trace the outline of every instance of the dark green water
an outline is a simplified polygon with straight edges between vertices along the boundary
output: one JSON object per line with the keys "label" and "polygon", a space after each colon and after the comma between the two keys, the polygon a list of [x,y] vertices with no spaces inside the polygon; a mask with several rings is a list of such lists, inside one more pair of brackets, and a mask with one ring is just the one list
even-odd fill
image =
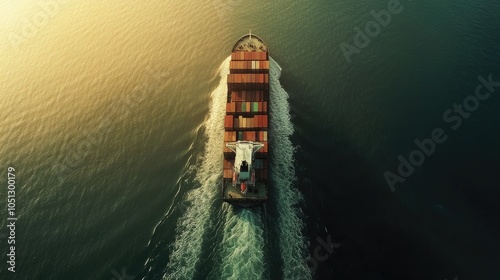
{"label": "dark green water", "polygon": [[[0,257],[0,279],[121,279],[162,279],[477,279],[499,279],[500,247],[500,186],[499,171],[500,86],[476,107],[457,129],[442,114],[475,94],[479,76],[500,82],[500,3],[491,0],[461,1],[400,1],[400,10],[369,44],[346,60],[339,44],[348,43],[355,46],[355,27],[363,28],[373,17],[369,12],[387,9],[389,1],[186,1],[156,1],[128,4],[118,1],[56,2],[45,0],[52,8],[48,13],[37,1],[0,3],[0,97],[0,153],[2,176],[0,216],[6,226],[7,167],[16,168],[16,273],[8,272],[6,252]],[[274,185],[269,204],[260,209],[242,210],[223,205],[220,198],[222,127],[225,64],[233,43],[250,29],[268,43],[272,55],[273,167],[271,175]],[[398,175],[399,155],[406,159],[417,147],[414,139],[430,138],[435,128],[441,128],[448,137],[392,192],[383,174],[388,171]],[[323,239],[336,244],[326,260],[319,261],[315,251],[324,259]],[[4,253],[8,246],[5,234],[1,236],[0,247]],[[1,234],[9,233],[4,225]]]}

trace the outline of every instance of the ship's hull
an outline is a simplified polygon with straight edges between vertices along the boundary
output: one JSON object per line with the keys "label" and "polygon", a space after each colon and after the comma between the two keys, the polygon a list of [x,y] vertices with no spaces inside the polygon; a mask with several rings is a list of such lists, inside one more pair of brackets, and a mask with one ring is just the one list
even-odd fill
{"label": "ship's hull", "polygon": [[[268,49],[264,42],[255,35],[246,35],[239,39],[233,48],[231,56],[230,71],[228,77],[228,87],[226,108],[224,140],[224,159],[222,187],[222,198],[225,202],[242,207],[249,207],[261,205],[268,200],[269,152],[268,142],[269,118],[269,70],[270,66]],[[249,141],[263,146],[253,154],[251,171],[255,180],[250,184],[241,185],[241,181],[236,179],[238,175],[238,167],[235,168],[235,151],[231,150],[227,144]]]}

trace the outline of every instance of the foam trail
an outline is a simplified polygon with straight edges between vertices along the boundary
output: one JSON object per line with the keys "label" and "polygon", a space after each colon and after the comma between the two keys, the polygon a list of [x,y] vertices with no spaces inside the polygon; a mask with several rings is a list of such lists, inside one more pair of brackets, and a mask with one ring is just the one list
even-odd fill
{"label": "foam trail", "polygon": [[264,279],[265,264],[264,255],[264,237],[262,215],[260,209],[236,209],[232,206],[226,204],[226,222],[224,226],[224,234],[222,246],[222,269],[220,279],[252,279],[250,280]]}
{"label": "foam trail", "polygon": [[220,190],[216,187],[221,175],[219,171],[222,165],[221,147],[223,146],[223,140],[224,126],[225,105],[227,98],[227,75],[229,72],[229,66],[230,56],[222,64],[220,70],[220,75],[221,79],[218,86],[211,94],[211,99],[210,112],[205,124],[207,139],[203,158],[196,175],[196,180],[201,186],[188,192],[187,199],[190,204],[186,211],[177,224],[176,233],[176,238],[173,245],[173,248],[164,278],[169,279],[192,279],[196,271],[196,267],[200,259],[204,233],[211,228],[210,208],[218,195]]}
{"label": "foam trail", "polygon": [[272,193],[276,195],[278,227],[281,254],[283,261],[283,275],[284,279],[311,279],[311,273],[306,261],[308,257],[307,249],[308,243],[301,233],[304,226],[301,216],[302,212],[298,205],[303,198],[294,184],[295,179],[294,160],[294,148],[289,138],[293,133],[294,129],[290,119],[288,97],[288,93],[284,90],[279,81],[281,73],[281,68],[274,59],[270,58],[270,107],[272,111],[272,116],[270,119],[270,142],[271,160],[273,164],[270,170],[270,175],[273,179],[276,185],[271,187],[276,191]]}

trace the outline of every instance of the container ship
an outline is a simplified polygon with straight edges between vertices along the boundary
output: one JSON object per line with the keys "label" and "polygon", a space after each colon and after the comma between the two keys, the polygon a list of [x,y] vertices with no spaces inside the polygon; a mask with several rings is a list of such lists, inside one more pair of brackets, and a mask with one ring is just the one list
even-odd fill
{"label": "container ship", "polygon": [[227,94],[226,113],[224,121],[224,140],[223,155],[224,153],[222,191],[223,201],[242,207],[249,207],[261,205],[268,200],[269,152],[268,144],[269,112],[269,70],[270,66],[268,49],[264,41],[250,32],[238,40],[232,50],[230,65],[230,72],[227,78]]}

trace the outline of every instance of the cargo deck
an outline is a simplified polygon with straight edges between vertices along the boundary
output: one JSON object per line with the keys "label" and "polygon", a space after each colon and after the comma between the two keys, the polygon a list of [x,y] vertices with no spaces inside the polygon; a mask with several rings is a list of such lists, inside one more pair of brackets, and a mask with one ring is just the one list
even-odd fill
{"label": "cargo deck", "polygon": [[[232,49],[230,65],[230,72],[227,78],[227,93],[226,114],[224,120],[224,144],[223,151],[224,157],[222,193],[223,201],[245,207],[260,205],[268,200],[268,180],[269,172],[268,155],[269,151],[268,142],[269,114],[269,58],[268,49],[263,40],[253,34],[248,34],[239,39]],[[250,171],[251,178],[242,178],[241,174],[245,174],[240,170],[247,166],[234,165],[237,158],[235,146],[240,145],[248,144],[252,151],[252,156],[242,161],[245,165],[248,160],[250,170],[245,170],[248,177]]]}

